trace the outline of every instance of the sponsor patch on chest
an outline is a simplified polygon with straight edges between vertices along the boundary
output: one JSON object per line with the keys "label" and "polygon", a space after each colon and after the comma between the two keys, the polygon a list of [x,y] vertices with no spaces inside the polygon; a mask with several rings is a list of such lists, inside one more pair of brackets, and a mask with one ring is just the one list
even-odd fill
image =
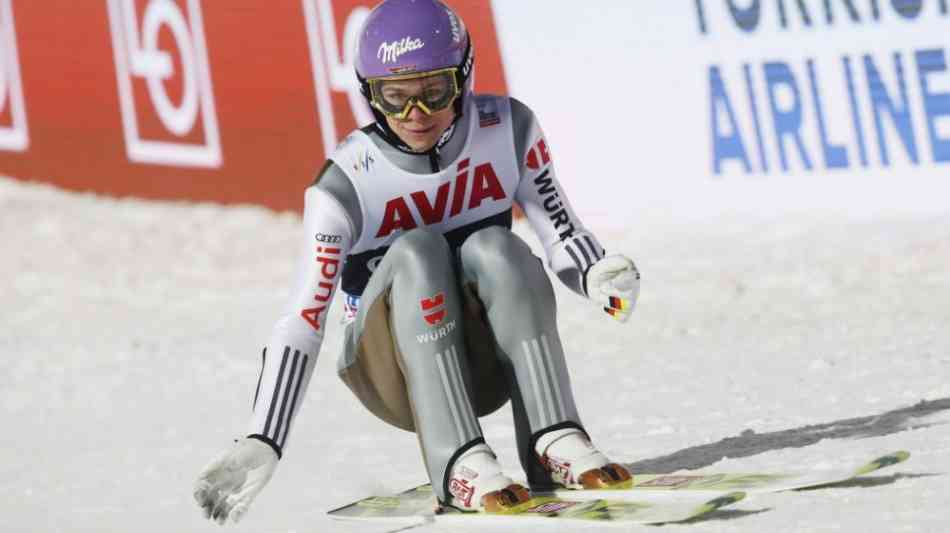
{"label": "sponsor patch on chest", "polygon": [[[381,222],[375,234],[375,238],[384,238],[399,230],[406,231],[422,226],[428,226],[441,223],[458,216],[467,211],[477,210],[487,203],[508,200],[508,196],[491,162],[482,163],[470,168],[470,159],[464,159],[457,164],[457,176],[451,181],[443,183],[433,190],[420,190],[386,200]],[[410,206],[415,206],[415,214]]]}

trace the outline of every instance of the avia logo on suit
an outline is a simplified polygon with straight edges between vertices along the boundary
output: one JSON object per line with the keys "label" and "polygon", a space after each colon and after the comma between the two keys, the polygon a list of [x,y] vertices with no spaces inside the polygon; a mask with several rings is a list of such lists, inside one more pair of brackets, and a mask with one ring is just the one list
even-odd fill
{"label": "avia logo on suit", "polygon": [[[376,234],[376,238],[383,238],[398,230],[407,231],[418,227],[421,223],[413,215],[408,203],[413,202],[419,213],[422,224],[431,225],[443,221],[451,192],[452,198],[449,217],[455,217],[463,211],[463,207],[470,210],[479,208],[485,200],[503,200],[508,197],[491,163],[483,163],[476,166],[470,180],[469,159],[465,159],[457,165],[458,174],[454,181],[441,184],[436,191],[434,200],[423,190],[417,191],[405,196],[396,197],[387,201],[382,222]],[[467,207],[464,201],[467,192],[470,192]]]}

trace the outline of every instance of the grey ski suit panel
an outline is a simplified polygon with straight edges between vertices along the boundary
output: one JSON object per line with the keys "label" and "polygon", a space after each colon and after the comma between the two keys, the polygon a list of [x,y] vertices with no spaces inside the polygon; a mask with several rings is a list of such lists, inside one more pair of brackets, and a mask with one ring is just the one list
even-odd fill
{"label": "grey ski suit panel", "polygon": [[363,217],[358,194],[352,182],[335,162],[329,161],[315,181],[315,187],[322,189],[332,195],[341,205],[348,219],[353,230],[353,235],[361,235],[363,227]]}
{"label": "grey ski suit panel", "polygon": [[490,227],[473,234],[461,247],[460,258],[465,282],[474,284],[495,337],[496,349],[506,373],[513,412],[520,460],[530,482],[540,484],[547,482],[546,475],[540,468],[533,449],[533,438],[548,428],[568,423],[582,427],[574,399],[564,353],[557,328],[556,317],[557,304],[553,288],[540,259],[533,255],[529,246],[515,234],[504,228]]}
{"label": "grey ski suit panel", "polygon": [[[358,357],[372,357],[356,349],[362,332],[368,328],[369,311],[378,298],[388,298],[388,321],[397,355],[402,360],[397,362],[405,380],[414,423],[430,478],[440,498],[444,501],[443,480],[457,451],[483,437],[472,403],[472,392],[462,328],[456,326],[462,318],[462,296],[455,270],[455,262],[448,244],[442,235],[417,228],[406,233],[394,242],[374,272],[364,292],[363,300],[356,318],[347,330],[346,353],[341,361],[339,371],[342,376]],[[456,324],[453,328],[445,327],[445,336],[421,343],[415,336],[427,333],[429,329],[422,303],[426,300],[435,303],[431,311],[445,310],[442,325]]]}

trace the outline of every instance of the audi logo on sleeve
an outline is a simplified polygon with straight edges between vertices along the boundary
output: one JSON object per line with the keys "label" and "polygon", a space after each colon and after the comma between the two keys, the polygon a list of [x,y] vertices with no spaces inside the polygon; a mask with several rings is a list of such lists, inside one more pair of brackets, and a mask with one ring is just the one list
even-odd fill
{"label": "audi logo on sleeve", "polygon": [[222,157],[200,0],[149,0],[143,4],[134,0],[107,0],[126,150],[130,160],[139,163],[175,166],[221,167]]}
{"label": "audi logo on sleeve", "polygon": [[333,247],[316,246],[315,260],[318,265],[318,277],[313,299],[316,304],[312,307],[301,309],[300,316],[316,331],[320,331],[322,317],[331,304],[335,280],[341,269],[341,249]]}

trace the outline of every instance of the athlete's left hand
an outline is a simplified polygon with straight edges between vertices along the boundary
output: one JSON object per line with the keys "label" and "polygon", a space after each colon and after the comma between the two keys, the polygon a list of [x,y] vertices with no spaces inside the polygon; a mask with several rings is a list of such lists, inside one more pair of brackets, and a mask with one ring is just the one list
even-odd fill
{"label": "athlete's left hand", "polygon": [[234,524],[241,520],[250,505],[274,474],[279,458],[273,448],[258,439],[245,438],[238,441],[236,445],[206,467],[199,476],[194,489],[194,498],[203,509],[206,517],[223,525],[230,519]]}
{"label": "athlete's left hand", "polygon": [[621,322],[626,322],[634,308],[639,294],[640,274],[632,260],[622,255],[611,255],[602,258],[589,268],[585,275],[585,287],[589,298],[602,306],[605,312]]}

